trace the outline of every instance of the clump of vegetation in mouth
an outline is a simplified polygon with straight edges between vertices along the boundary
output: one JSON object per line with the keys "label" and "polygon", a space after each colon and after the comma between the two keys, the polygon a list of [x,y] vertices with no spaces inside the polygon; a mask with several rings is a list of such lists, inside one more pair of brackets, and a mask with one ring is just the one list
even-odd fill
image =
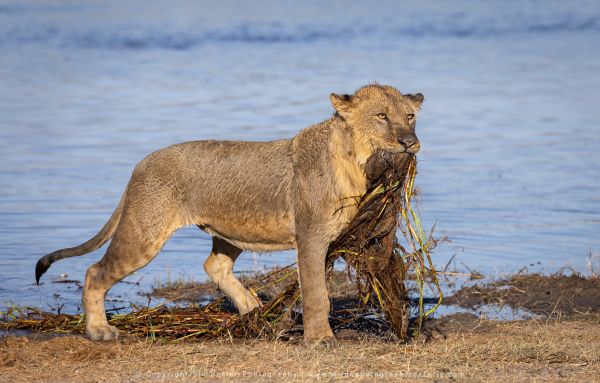
{"label": "clump of vegetation in mouth", "polygon": [[[329,247],[326,262],[330,284],[335,278],[334,263],[341,258],[345,261],[358,297],[353,307],[333,307],[332,320],[340,325],[347,326],[366,317],[385,317],[385,326],[394,333],[396,339],[405,340],[409,335],[409,322],[410,312],[407,282],[409,273],[419,295],[415,331],[419,331],[425,318],[441,303],[442,295],[430,255],[437,242],[423,230],[418,215],[411,205],[416,174],[416,158],[413,154],[378,151],[369,158],[365,167],[368,184],[366,194],[355,199],[359,211],[348,226]],[[297,274],[294,265],[273,271],[252,281],[250,288],[267,303],[242,317],[227,308],[223,297],[201,306],[171,307],[163,305],[154,308],[133,306],[129,313],[112,315],[108,322],[126,333],[153,337],[181,339],[224,336],[233,337],[293,338],[298,326],[300,313],[296,308],[301,297]],[[2,329],[24,329],[80,333],[84,332],[84,319],[81,315],[52,314],[33,309],[8,309],[0,323]],[[431,286],[440,299],[432,309],[425,311],[423,301],[427,284]],[[397,233],[403,234],[399,239]]]}
{"label": "clump of vegetation in mouth", "polygon": [[[442,295],[430,254],[436,244],[435,240],[423,230],[418,214],[412,207],[411,200],[414,194],[414,183],[416,175],[416,156],[409,154],[391,154],[380,150],[369,158],[365,169],[369,186],[366,194],[360,199],[358,213],[345,231],[331,244],[328,260],[329,265],[340,255],[356,272],[356,282],[362,302],[369,303],[383,313],[391,328],[399,339],[407,339],[410,312],[407,285],[408,273],[412,275],[419,294],[417,324],[414,332],[419,332],[425,318],[431,314],[441,303]],[[423,300],[427,283],[431,284],[438,295],[438,301],[432,309],[425,311]],[[402,238],[396,238],[399,230],[402,234]]]}

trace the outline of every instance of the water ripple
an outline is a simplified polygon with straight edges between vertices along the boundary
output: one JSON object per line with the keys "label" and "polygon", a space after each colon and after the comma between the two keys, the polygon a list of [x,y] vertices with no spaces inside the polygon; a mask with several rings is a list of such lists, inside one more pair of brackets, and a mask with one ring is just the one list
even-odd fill
{"label": "water ripple", "polygon": [[512,24],[497,19],[465,21],[447,19],[435,20],[424,20],[419,23],[409,22],[399,25],[371,25],[363,23],[356,23],[340,26],[327,26],[306,24],[296,25],[286,25],[274,22],[270,23],[244,23],[224,28],[201,29],[184,31],[175,29],[154,30],[146,27],[138,28],[110,29],[94,28],[86,30],[68,30],[58,25],[50,25],[33,27],[20,25],[5,31],[0,39],[0,44],[22,43],[50,43],[67,48],[143,50],[148,49],[185,50],[206,44],[232,43],[245,44],[308,44],[324,41],[346,41],[357,39],[381,38],[385,39],[416,38],[483,38],[490,39],[522,34],[550,34],[564,32],[600,32],[600,15],[574,17],[565,15],[561,17],[544,20],[534,20],[524,19]]}

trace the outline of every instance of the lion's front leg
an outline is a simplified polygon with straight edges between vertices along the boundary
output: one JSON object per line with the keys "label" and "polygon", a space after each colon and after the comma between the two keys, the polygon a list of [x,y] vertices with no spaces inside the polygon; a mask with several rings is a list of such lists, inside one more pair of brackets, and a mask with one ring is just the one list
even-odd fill
{"label": "lion's front leg", "polygon": [[317,234],[313,234],[309,232],[299,234],[297,240],[298,258],[298,262],[303,309],[304,341],[308,346],[319,345],[324,345],[328,347],[334,346],[336,342],[328,320],[330,308],[330,303],[327,288],[325,266],[326,253],[328,248],[329,243],[324,240]]}

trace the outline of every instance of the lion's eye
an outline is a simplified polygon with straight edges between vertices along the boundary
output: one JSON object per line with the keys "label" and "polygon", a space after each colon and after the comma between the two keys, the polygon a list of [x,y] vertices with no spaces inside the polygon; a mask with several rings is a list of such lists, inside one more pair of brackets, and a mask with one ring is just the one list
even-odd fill
{"label": "lion's eye", "polygon": [[375,116],[377,116],[377,118],[384,120],[388,119],[387,118],[387,115],[384,113],[379,113]]}
{"label": "lion's eye", "polygon": [[415,120],[414,119],[415,115],[413,114],[408,114],[407,117],[409,121]]}

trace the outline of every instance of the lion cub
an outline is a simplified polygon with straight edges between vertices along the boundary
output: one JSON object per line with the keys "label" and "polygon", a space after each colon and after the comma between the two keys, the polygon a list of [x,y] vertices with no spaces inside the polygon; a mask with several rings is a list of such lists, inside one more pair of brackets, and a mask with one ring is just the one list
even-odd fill
{"label": "lion cub", "polygon": [[83,294],[87,335],[93,340],[109,340],[118,338],[118,330],[107,322],[104,306],[105,295],[114,284],[150,262],[176,230],[187,225],[196,225],[214,237],[212,251],[204,263],[204,268],[211,279],[233,302],[242,315],[259,306],[259,302],[232,274],[233,263],[243,250],[270,251],[296,248],[302,295],[305,342],[332,345],[336,342],[327,319],[330,307],[326,285],[324,263],[328,246],[351,220],[356,212],[356,206],[340,208],[351,197],[363,194],[367,188],[363,168],[368,157],[377,149],[416,153],[420,147],[415,131],[416,117],[424,98],[420,93],[403,95],[393,87],[374,84],[360,88],[354,95],[330,95],[335,112],[332,117],[321,123],[307,128],[291,139],[267,142],[217,141],[192,141],[171,146],[150,154],[136,166],[119,204],[108,221],[96,236],[77,247],[59,250],[41,258],[36,265],[36,281],[57,260],[91,252],[113,238],[104,257],[87,270]]}

